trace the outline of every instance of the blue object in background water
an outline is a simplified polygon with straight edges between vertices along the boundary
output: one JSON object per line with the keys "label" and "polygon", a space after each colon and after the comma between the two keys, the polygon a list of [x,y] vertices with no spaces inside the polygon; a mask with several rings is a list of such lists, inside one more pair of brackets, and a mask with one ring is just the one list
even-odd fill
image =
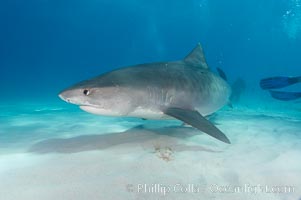
{"label": "blue object in background water", "polygon": [[294,92],[276,91],[272,90],[274,89],[278,89],[287,87],[301,82],[301,77],[285,77],[281,76],[283,77],[273,77],[262,79],[260,82],[260,87],[264,90],[269,90],[270,93],[273,98],[284,101],[290,101],[295,100],[301,98],[301,92]]}
{"label": "blue object in background water", "polygon": [[287,87],[291,85],[293,85],[297,83],[301,82],[301,76],[299,77],[285,77],[281,76],[283,77],[273,77],[262,79],[260,82],[260,86],[263,90],[276,89]]}

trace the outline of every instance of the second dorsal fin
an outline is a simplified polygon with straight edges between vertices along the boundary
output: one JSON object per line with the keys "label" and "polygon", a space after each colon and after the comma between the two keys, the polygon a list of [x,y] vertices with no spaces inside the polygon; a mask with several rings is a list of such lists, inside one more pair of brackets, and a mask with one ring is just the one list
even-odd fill
{"label": "second dorsal fin", "polygon": [[190,52],[191,53],[187,55],[184,60],[185,62],[191,65],[198,66],[205,69],[208,69],[208,65],[207,65],[206,61],[201,44],[200,43]]}

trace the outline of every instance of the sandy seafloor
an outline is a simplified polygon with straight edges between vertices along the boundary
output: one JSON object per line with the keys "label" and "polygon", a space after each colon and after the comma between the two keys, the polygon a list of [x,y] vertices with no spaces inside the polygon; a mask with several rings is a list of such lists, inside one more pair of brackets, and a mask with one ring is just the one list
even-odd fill
{"label": "sandy seafloor", "polygon": [[202,200],[214,199],[249,200],[266,199],[300,200],[301,193],[301,112],[283,112],[256,110],[241,108],[225,108],[217,113],[213,121],[232,141],[231,145],[224,144],[192,128],[182,127],[179,121],[152,121],[129,118],[114,118],[97,116],[86,113],[72,106],[27,104],[11,105],[3,105],[1,106],[0,121],[0,200],[84,200],[171,199],[195,199]]}

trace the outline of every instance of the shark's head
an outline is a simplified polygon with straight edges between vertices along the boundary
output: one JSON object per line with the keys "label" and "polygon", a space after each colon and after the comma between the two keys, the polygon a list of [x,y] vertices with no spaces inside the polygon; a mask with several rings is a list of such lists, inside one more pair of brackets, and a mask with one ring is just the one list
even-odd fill
{"label": "shark's head", "polygon": [[127,109],[130,105],[130,98],[124,90],[124,89],[114,85],[109,85],[101,86],[97,81],[93,80],[84,81],[62,91],[59,95],[61,99],[69,103],[77,105],[83,110],[90,113],[101,115],[114,116],[118,116],[126,114]]}

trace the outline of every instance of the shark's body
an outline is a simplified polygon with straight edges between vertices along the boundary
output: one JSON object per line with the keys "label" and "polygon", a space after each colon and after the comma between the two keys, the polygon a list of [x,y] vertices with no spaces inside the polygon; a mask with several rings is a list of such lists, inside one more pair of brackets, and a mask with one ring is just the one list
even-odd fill
{"label": "shark's body", "polygon": [[104,74],[92,79],[81,82],[70,88],[62,92],[59,96],[66,101],[78,105],[85,111],[95,114],[113,116],[126,116],[143,118],[148,119],[163,119],[176,118],[185,122],[203,131],[216,138],[228,143],[229,141],[224,134],[203,117],[213,113],[225,105],[228,101],[231,91],[229,85],[221,78],[210,71],[207,65],[200,44],[183,60],[171,62],[152,63],[133,66],[120,69]]}

